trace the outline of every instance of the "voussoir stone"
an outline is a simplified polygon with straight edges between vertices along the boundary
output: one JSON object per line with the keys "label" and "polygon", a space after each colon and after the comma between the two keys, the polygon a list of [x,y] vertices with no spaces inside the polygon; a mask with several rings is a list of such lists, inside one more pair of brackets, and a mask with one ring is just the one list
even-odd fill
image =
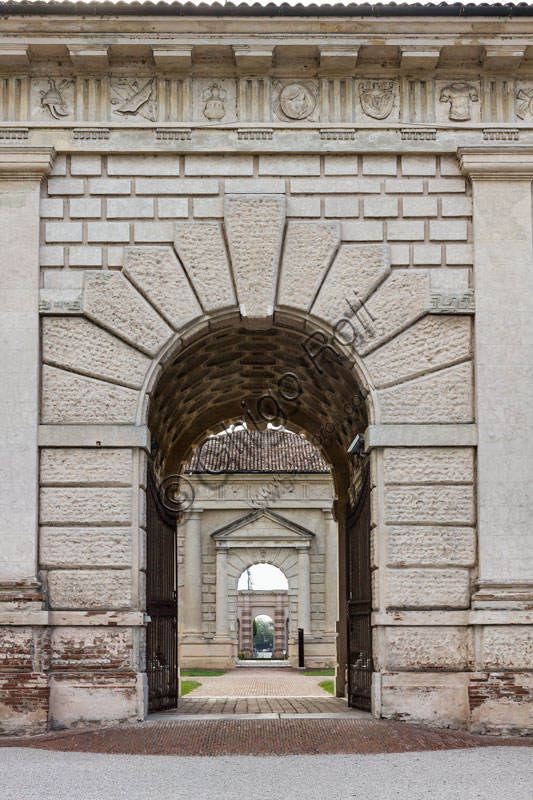
{"label": "voussoir stone", "polygon": [[387,607],[400,608],[467,608],[470,604],[470,580],[469,571],[465,569],[388,568],[387,573]]}
{"label": "voussoir stone", "polygon": [[231,272],[221,224],[217,222],[177,222],[174,226],[174,246],[205,311],[210,312],[221,310],[237,305],[231,278]]}
{"label": "voussoir stone", "polygon": [[186,275],[172,248],[168,247],[130,247],[125,250],[124,272],[133,283],[150,301],[174,329],[179,329],[202,314],[202,310]]}
{"label": "voussoir stone", "polygon": [[45,524],[70,525],[124,525],[131,524],[132,508],[132,490],[125,488],[52,487],[42,487],[40,494],[40,523]]}
{"label": "voussoir stone", "polygon": [[464,627],[445,626],[401,627],[385,628],[386,669],[427,669],[467,669],[469,665],[468,629]]}
{"label": "voussoir stone", "polygon": [[225,226],[238,300],[242,315],[250,319],[264,319],[273,316],[274,296],[284,228],[285,224],[286,206],[285,195],[226,195],[225,200]]}
{"label": "voussoir stone", "polygon": [[49,601],[51,609],[115,609],[130,608],[132,604],[132,583],[130,570],[68,570],[53,570],[48,573],[48,583]]}
{"label": "voussoir stone", "polygon": [[366,357],[365,364],[370,373],[374,386],[378,388],[416,376],[433,369],[470,357],[471,353],[471,321],[469,317],[452,317],[431,315],[422,318],[404,332]]}
{"label": "voussoir stone", "polygon": [[113,271],[97,272],[88,271],[85,275],[85,287],[83,295],[84,312],[88,317],[150,355],[155,355],[172,335],[172,330],[156,311],[121,273]]}
{"label": "voussoir stone", "polygon": [[42,422],[50,424],[110,424],[115,423],[134,424],[138,399],[138,391],[52,367],[44,364],[42,371]]}
{"label": "voussoir stone", "polygon": [[325,274],[330,265],[340,241],[340,222],[291,220],[287,224],[278,298],[278,304],[290,306],[305,310],[309,308]]}
{"label": "voussoir stone", "polygon": [[381,414],[381,422],[386,423],[408,423],[412,422],[437,423],[462,423],[471,422],[473,418],[473,410],[472,367],[471,362],[466,362],[378,392]]}
{"label": "voussoir stone", "polygon": [[41,568],[108,567],[124,567],[131,566],[132,560],[132,527],[117,526],[113,527],[54,527],[42,526],[40,530],[40,544],[39,551]]}
{"label": "voussoir stone", "polygon": [[434,526],[414,525],[412,526],[387,526],[386,530],[387,542],[387,561],[389,566],[474,566],[476,558],[476,528],[464,526]]}
{"label": "voussoir stone", "polygon": [[41,449],[40,466],[41,485],[53,484],[58,485],[132,486],[132,450],[127,448],[47,448]]}
{"label": "voussoir stone", "polygon": [[135,388],[140,388],[151,362],[148,357],[107,331],[83,317],[43,317],[43,335],[42,339],[43,359],[48,364],[73,370],[94,377],[122,383]]}
{"label": "voussoir stone", "polygon": [[[312,307],[312,314],[335,326],[344,318],[351,319],[355,317],[357,327],[362,324],[364,329],[369,320],[360,305],[383,279],[390,270],[390,259],[389,248],[385,245],[360,245],[342,244]],[[343,337],[350,339],[349,335],[345,332]]]}

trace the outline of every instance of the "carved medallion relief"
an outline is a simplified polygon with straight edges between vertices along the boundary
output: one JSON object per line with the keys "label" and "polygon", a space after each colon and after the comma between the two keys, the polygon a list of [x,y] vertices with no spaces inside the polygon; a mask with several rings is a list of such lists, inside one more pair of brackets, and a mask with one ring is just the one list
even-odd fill
{"label": "carved medallion relief", "polygon": [[309,81],[303,82],[294,82],[282,83],[275,80],[274,85],[275,92],[274,107],[275,114],[281,121],[317,121],[317,113],[318,85],[314,82]]}

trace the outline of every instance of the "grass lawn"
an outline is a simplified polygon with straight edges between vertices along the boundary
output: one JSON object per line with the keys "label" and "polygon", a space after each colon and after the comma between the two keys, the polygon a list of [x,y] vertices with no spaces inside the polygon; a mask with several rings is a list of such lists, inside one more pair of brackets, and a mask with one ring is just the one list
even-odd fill
{"label": "grass lawn", "polygon": [[332,694],[334,693],[334,681],[332,680],[326,680],[319,683],[319,686],[322,688],[326,691]]}
{"label": "grass lawn", "polygon": [[226,670],[220,669],[221,670],[213,669],[188,668],[190,669],[181,669],[181,673],[180,673],[182,677],[211,677],[220,676],[225,674]]}
{"label": "grass lawn", "polygon": [[325,668],[323,669],[307,669],[302,671],[301,674],[308,676],[335,676],[335,668]]}
{"label": "grass lawn", "polygon": [[182,697],[201,686],[200,682],[192,680],[185,680],[181,682],[181,695]]}

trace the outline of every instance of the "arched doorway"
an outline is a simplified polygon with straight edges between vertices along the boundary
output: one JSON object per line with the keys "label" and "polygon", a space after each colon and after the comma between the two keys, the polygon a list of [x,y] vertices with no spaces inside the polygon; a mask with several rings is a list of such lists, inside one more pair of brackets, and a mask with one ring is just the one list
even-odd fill
{"label": "arched doorway", "polygon": [[254,658],[265,659],[272,659],[274,650],[274,621],[272,617],[266,614],[260,614],[253,619],[253,652]]}
{"label": "arched doorway", "polygon": [[[350,592],[345,577],[345,516],[357,493],[361,480],[362,457],[348,452],[356,436],[365,430],[369,422],[368,393],[352,353],[339,345],[322,327],[309,332],[302,320],[286,315],[264,330],[250,330],[240,325],[235,326],[233,318],[220,319],[215,330],[206,325],[196,330],[184,347],[180,341],[168,355],[151,392],[148,420],[153,445],[152,461],[165,493],[171,485],[174,498],[178,485],[182,511],[200,505],[203,498],[187,496],[187,478],[181,474],[196,444],[207,436],[244,422],[251,429],[262,430],[268,425],[299,432],[318,445],[331,467],[336,496],[332,511],[338,530],[339,572],[339,607],[344,609]],[[337,643],[337,692],[344,694],[348,660],[347,646],[358,647],[353,634],[348,638],[344,620],[339,620]],[[230,634],[227,607],[217,603],[214,639],[223,646]],[[216,582],[219,588],[227,578],[227,547],[222,543],[217,553]],[[222,472],[228,466],[222,463],[212,469],[213,473]],[[299,574],[305,574],[305,559],[300,559]],[[364,662],[370,675],[372,670],[371,657]],[[365,611],[369,630],[370,610]]]}
{"label": "arched doorway", "polygon": [[[237,609],[239,654],[239,659],[262,658],[284,659],[288,657],[288,628],[290,613],[289,581],[280,568],[268,563],[251,564],[241,575],[237,585]],[[272,633],[268,656],[259,655],[256,640],[258,619],[266,615],[272,624]]]}

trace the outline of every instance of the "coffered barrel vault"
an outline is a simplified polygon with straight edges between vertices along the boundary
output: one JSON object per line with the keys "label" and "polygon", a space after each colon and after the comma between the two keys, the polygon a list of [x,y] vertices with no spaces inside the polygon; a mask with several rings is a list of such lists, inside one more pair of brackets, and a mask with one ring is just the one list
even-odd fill
{"label": "coffered barrel vault", "polygon": [[[0,323],[2,354],[0,506],[0,731],[20,733],[55,727],[144,719],[147,713],[146,616],[146,495],[148,463],[159,481],[180,473],[200,441],[231,423],[258,418],[257,404],[265,394],[288,429],[311,438],[331,466],[334,493],[318,497],[318,478],[296,504],[321,520],[317,538],[287,565],[294,623],[325,612],[328,652],[336,646],[336,692],[343,695],[350,651],[346,636],[345,515],[361,489],[362,464],[370,464],[370,540],[373,645],[372,714],[493,733],[528,730],[531,726],[533,558],[531,484],[531,204],[533,136],[533,10],[521,6],[507,19],[482,8],[386,7],[369,17],[363,6],[341,8],[211,7],[120,5],[81,16],[78,7],[3,6],[0,42],[0,194],[3,236]],[[205,628],[231,659],[233,605],[239,558],[277,561],[251,522],[238,548],[223,527],[245,515],[249,492],[264,479],[235,480],[223,499],[229,512],[208,530],[208,544],[199,536],[207,510],[216,521],[221,497],[211,478],[199,482],[190,515],[178,528],[180,565],[187,573],[179,606],[185,633]],[[206,608],[189,605],[203,558],[211,559]],[[357,433],[365,436],[364,453],[347,453]],[[322,539],[337,536],[337,547],[320,550]],[[325,590],[314,585],[319,562]],[[298,604],[297,585],[310,585]]]}

